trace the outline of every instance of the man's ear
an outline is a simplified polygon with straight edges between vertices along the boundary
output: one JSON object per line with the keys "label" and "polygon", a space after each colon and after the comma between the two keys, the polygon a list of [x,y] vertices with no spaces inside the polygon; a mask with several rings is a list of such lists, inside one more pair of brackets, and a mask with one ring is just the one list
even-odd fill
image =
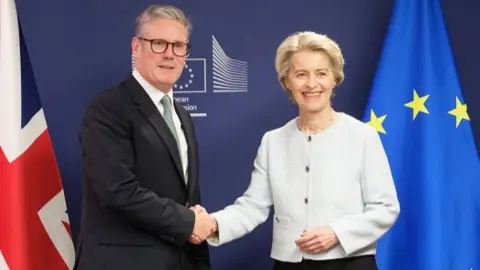
{"label": "man's ear", "polygon": [[132,53],[134,56],[138,53],[139,47],[139,42],[138,38],[134,37],[133,36],[131,43],[131,47]]}

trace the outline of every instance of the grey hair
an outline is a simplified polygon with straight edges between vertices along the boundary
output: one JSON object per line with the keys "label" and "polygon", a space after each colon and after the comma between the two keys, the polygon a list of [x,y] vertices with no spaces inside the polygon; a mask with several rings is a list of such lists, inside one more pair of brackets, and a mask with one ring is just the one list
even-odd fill
{"label": "grey hair", "polygon": [[276,53],[275,64],[275,68],[280,82],[283,88],[289,92],[285,85],[285,81],[291,68],[290,60],[294,53],[302,50],[321,51],[326,53],[331,60],[332,68],[337,87],[344,81],[344,70],[343,70],[345,62],[340,48],[337,43],[325,35],[307,31],[293,33],[287,37],[279,46]]}
{"label": "grey hair", "polygon": [[137,37],[142,35],[144,30],[144,25],[154,19],[171,19],[175,20],[179,22],[187,28],[188,33],[187,37],[191,37],[190,36],[192,29],[192,25],[190,21],[183,12],[183,11],[176,7],[171,5],[165,5],[158,4],[154,5],[151,5],[138,16],[135,22],[135,34]]}

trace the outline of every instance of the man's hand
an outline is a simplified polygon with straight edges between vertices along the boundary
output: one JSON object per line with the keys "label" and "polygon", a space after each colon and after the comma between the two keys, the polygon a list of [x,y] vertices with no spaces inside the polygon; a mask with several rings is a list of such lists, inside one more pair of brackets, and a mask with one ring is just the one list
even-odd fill
{"label": "man's hand", "polygon": [[217,228],[215,220],[208,213],[203,207],[199,205],[194,205],[196,206],[190,208],[195,214],[195,223],[193,232],[190,238],[190,242],[196,244],[200,244],[206,239],[213,233],[215,232]]}
{"label": "man's hand", "polygon": [[339,241],[336,235],[330,226],[323,226],[307,231],[306,231],[301,234],[300,238],[295,241],[298,247],[300,247],[301,251],[311,253],[321,253],[327,251],[335,245],[339,243]]}

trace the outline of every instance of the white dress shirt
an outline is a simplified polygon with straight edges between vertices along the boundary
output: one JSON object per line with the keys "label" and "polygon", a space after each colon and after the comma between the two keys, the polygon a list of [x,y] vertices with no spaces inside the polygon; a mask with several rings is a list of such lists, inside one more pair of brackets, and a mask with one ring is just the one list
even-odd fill
{"label": "white dress shirt", "polygon": [[[327,129],[313,135],[307,135],[299,130],[294,119],[279,128],[264,133],[255,161],[250,184],[244,194],[231,205],[213,214],[218,224],[218,235],[208,240],[211,245],[218,246],[242,237],[267,220],[272,204],[275,211],[273,221],[273,238],[271,257],[280,261],[299,262],[304,258],[314,260],[334,259],[376,253],[376,241],[387,232],[396,220],[400,210],[395,187],[386,154],[377,131],[370,126],[344,113],[340,113],[340,118]],[[317,254],[303,253],[295,243],[304,230],[329,225],[338,237],[340,244],[325,252]]]}
{"label": "white dress shirt", "polygon": [[[174,125],[178,136],[179,144],[179,149],[185,181],[188,181],[188,174],[187,170],[188,166],[188,146],[185,135],[181,127],[181,122],[174,108],[173,100],[173,92],[171,89],[167,94],[169,96],[172,103],[172,116]],[[159,90],[154,87],[144,79],[136,69],[131,73],[150,97],[157,108],[162,115],[164,114],[164,108],[160,101],[165,95],[165,93]]]}

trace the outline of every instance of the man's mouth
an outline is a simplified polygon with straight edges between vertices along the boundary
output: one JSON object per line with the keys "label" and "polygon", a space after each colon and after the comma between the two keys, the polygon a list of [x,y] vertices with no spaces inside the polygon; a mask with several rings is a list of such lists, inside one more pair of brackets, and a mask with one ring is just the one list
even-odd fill
{"label": "man's mouth", "polygon": [[163,69],[171,70],[175,68],[173,66],[163,65],[161,65],[157,66]]}

